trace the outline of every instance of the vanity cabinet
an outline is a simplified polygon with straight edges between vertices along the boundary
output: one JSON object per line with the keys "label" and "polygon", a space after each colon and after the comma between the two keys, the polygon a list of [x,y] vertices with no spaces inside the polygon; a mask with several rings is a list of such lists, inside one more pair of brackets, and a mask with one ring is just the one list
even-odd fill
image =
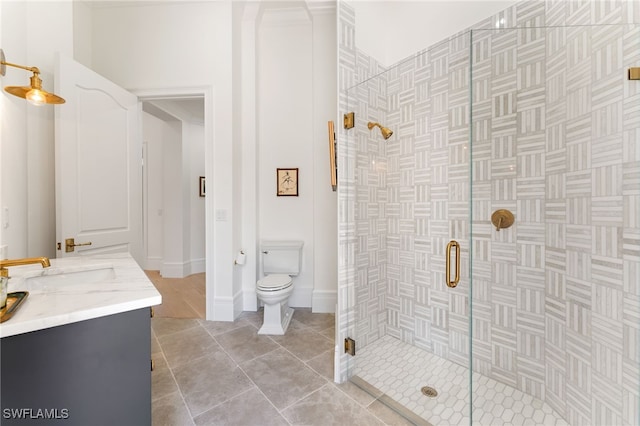
{"label": "vanity cabinet", "polygon": [[1,400],[0,425],[58,425],[105,426],[151,425],[150,316],[149,307],[129,311],[6,337],[0,339],[0,372]]}

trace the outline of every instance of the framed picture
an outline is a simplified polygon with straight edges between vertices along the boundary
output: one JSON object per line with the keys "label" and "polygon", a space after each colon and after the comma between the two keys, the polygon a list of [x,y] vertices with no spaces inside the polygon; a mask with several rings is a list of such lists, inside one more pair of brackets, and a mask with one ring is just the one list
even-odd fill
{"label": "framed picture", "polygon": [[205,178],[204,176],[200,176],[199,179],[199,196],[201,197],[205,197]]}
{"label": "framed picture", "polygon": [[298,196],[298,168],[277,168],[277,196]]}

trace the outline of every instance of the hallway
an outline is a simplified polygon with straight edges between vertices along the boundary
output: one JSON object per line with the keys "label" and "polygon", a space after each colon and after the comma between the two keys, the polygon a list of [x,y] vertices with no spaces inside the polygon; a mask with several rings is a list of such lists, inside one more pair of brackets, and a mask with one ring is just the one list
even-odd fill
{"label": "hallway", "polygon": [[205,273],[200,273],[191,275],[184,278],[165,278],[159,275],[159,271],[155,271],[145,270],[144,272],[162,296],[163,304],[155,307],[154,308],[154,316],[160,318],[193,318],[206,319],[206,300]]}

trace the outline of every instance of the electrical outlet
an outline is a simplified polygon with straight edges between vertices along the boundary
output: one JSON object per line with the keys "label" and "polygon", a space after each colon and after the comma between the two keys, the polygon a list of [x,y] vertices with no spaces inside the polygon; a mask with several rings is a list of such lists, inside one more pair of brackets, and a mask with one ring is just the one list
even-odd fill
{"label": "electrical outlet", "polygon": [[1,246],[0,247],[0,259],[8,259],[8,245],[3,245]]}

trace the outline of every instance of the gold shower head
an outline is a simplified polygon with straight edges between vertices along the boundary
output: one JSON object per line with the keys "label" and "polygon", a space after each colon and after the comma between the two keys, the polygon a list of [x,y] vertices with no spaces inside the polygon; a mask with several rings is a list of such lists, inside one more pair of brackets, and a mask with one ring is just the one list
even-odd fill
{"label": "gold shower head", "polygon": [[389,139],[392,135],[393,131],[388,128],[381,126],[379,123],[375,122],[368,122],[367,126],[370,131],[373,127],[379,127],[382,135],[385,140]]}

